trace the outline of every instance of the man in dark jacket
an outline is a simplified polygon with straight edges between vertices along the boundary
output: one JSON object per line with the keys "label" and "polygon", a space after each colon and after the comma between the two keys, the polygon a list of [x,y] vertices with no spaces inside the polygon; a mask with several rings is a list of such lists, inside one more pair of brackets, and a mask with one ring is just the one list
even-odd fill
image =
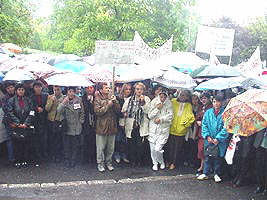
{"label": "man in dark jacket", "polygon": [[8,100],[14,96],[15,94],[15,83],[10,81],[9,81],[4,84],[4,88],[6,92],[6,94],[4,98],[2,100],[2,106],[4,113],[4,117],[3,122],[5,126],[9,138],[6,142],[8,153],[8,159],[11,163],[15,161],[14,153],[13,148],[13,144],[11,138],[11,130],[9,126],[10,119],[8,117],[8,110],[7,108],[8,104]]}
{"label": "man in dark jacket", "polygon": [[[36,132],[34,144],[35,150],[36,161],[39,162],[42,160],[47,160],[48,156],[48,152],[47,129],[47,112],[45,109],[45,107],[47,103],[48,94],[42,92],[42,84],[39,82],[35,82],[33,85],[34,93],[31,97],[33,103],[33,107],[35,111],[36,115],[35,116],[34,125]],[[38,163],[35,165],[37,166],[40,164]]]}
{"label": "man in dark jacket", "polygon": [[114,152],[115,140],[115,135],[118,131],[117,126],[117,116],[120,111],[120,106],[118,101],[115,96],[111,96],[109,99],[110,89],[106,82],[99,85],[99,91],[96,97],[94,103],[94,110],[96,114],[97,119],[96,120],[96,139],[97,157],[98,171],[102,172],[105,171],[105,164],[109,171],[115,170],[112,164],[112,156]]}
{"label": "man in dark jacket", "polygon": [[85,120],[83,124],[82,132],[81,136],[81,140],[82,150],[81,148],[82,154],[82,159],[84,163],[89,161],[91,163],[95,162],[96,158],[96,142],[95,127],[95,123],[94,102],[94,98],[95,98],[94,94],[95,90],[94,86],[90,86],[85,88],[85,93],[82,97],[82,101],[84,106]]}
{"label": "man in dark jacket", "polygon": [[261,193],[263,192],[267,197],[267,128],[265,128],[257,133],[254,143],[254,147],[256,148],[256,168],[257,186],[258,184],[256,191],[255,189],[255,193]]}

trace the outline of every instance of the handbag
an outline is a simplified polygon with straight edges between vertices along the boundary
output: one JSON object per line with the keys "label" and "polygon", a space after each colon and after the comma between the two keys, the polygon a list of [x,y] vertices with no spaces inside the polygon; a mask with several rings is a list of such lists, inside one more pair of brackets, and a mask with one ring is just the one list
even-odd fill
{"label": "handbag", "polygon": [[204,156],[217,157],[219,156],[219,147],[218,145],[210,144],[205,148],[204,152]]}

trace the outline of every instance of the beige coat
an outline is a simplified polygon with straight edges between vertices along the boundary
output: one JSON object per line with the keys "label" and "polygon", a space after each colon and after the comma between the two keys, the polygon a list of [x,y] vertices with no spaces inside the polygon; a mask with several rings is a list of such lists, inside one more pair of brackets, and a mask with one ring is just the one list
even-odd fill
{"label": "beige coat", "polygon": [[[149,123],[148,114],[150,101],[151,101],[149,97],[145,96],[145,103],[142,107],[144,114],[144,118],[140,126],[140,135],[141,137],[148,136],[148,129]],[[125,130],[126,136],[127,138],[131,138],[131,133],[133,129],[134,118],[129,118],[128,116],[125,120]],[[128,97],[124,103],[122,108],[122,112],[125,113],[127,112],[127,108],[130,100],[130,97]]]}

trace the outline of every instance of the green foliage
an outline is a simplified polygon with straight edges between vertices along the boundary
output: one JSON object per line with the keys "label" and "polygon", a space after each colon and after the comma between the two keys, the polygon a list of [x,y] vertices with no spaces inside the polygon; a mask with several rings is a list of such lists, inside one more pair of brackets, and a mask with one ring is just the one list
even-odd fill
{"label": "green foliage", "polygon": [[29,44],[31,40],[32,33],[31,16],[31,12],[33,8],[29,2],[30,1],[24,0],[19,0],[21,1],[13,0],[0,0],[0,42],[10,42],[15,43],[19,45],[25,46]]}
{"label": "green foliage", "polygon": [[[42,49],[68,53],[74,53],[80,55],[84,55],[93,54],[96,40],[132,40],[134,36],[134,32],[138,31],[142,37],[151,47],[155,48],[160,46],[165,42],[173,35],[174,37],[173,50],[185,50],[191,41],[189,41],[192,37],[188,35],[189,20],[191,20],[192,15],[189,11],[188,6],[194,5],[194,1],[190,0],[182,0],[178,1],[166,0],[105,0],[79,0],[75,1],[71,0],[56,0],[54,3],[54,13],[49,20],[50,24],[47,25],[48,31],[44,32],[40,32],[42,43]],[[192,29],[191,35],[195,31],[197,29]]]}

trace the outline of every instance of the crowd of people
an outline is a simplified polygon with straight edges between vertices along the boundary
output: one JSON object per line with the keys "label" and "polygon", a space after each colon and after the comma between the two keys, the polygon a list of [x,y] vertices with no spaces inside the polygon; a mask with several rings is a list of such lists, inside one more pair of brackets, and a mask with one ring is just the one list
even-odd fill
{"label": "crowd of people", "polygon": [[[57,86],[49,87],[41,81],[18,83],[8,81],[2,83],[1,110],[0,143],[6,142],[8,161],[17,168],[26,167],[31,164],[37,167],[44,162],[64,162],[65,167],[73,168],[79,160],[86,163],[97,163],[97,169],[101,172],[114,170],[114,162],[119,163],[123,162],[135,167],[146,165],[151,165],[154,171],[166,169],[172,170],[182,165],[196,168],[197,180],[207,180],[212,173],[215,182],[221,182],[223,176],[231,178],[235,187],[244,185],[250,177],[255,176],[258,186],[255,193],[264,192],[267,196],[267,134],[265,129],[250,137],[241,137],[234,159],[234,165],[230,166],[225,163],[224,158],[229,142],[232,136],[225,130],[222,115],[228,101],[236,95],[232,90],[222,91],[202,92],[183,90],[169,90],[158,85],[154,86],[140,82],[133,84],[117,84],[115,94],[111,96],[111,89],[108,83],[101,83],[81,89],[77,87],[65,87]],[[256,165],[253,165],[256,158]]]}

